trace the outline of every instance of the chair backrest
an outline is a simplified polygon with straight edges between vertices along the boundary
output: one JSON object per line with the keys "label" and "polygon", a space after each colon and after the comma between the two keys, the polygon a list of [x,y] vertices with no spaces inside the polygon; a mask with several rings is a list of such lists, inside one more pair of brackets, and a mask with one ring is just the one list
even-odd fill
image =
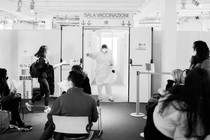
{"label": "chair backrest", "polygon": [[52,118],[53,116],[53,121],[55,125],[55,128],[54,132],[64,133],[69,134],[87,134],[90,132],[87,132],[86,128],[89,123],[88,118],[87,116],[61,116],[53,115]]}

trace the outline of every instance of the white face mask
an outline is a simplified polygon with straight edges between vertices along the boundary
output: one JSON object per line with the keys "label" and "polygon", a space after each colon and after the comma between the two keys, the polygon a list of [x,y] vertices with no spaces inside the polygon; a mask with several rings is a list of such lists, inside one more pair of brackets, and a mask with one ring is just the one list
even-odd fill
{"label": "white face mask", "polygon": [[107,49],[102,49],[102,52],[105,53],[107,52]]}

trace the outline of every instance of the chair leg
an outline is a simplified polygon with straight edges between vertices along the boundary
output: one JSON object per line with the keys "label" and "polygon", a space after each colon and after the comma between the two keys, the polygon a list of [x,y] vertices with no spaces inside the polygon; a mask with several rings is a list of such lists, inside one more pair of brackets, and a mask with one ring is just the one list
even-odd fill
{"label": "chair leg", "polygon": [[2,130],[1,133],[2,134],[8,130],[9,128],[10,130],[10,126],[8,126]]}

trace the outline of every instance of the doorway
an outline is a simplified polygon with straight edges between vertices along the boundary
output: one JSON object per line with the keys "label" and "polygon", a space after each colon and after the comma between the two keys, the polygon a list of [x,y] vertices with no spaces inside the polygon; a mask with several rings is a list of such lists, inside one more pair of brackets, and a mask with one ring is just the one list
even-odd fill
{"label": "doorway", "polygon": [[[106,44],[111,51],[113,55],[114,62],[114,66],[113,69],[117,75],[116,81],[112,84],[112,92],[115,102],[128,102],[128,74],[129,66],[128,62],[129,56],[129,28],[116,28],[84,27],[83,33],[83,67],[85,72],[87,73],[90,80],[91,87],[92,91],[92,94],[98,94],[97,87],[95,83],[94,76],[95,78],[95,72],[96,62],[85,55],[88,53],[93,52],[99,52],[101,48],[102,44]],[[102,93],[105,95],[105,91],[103,87]]]}

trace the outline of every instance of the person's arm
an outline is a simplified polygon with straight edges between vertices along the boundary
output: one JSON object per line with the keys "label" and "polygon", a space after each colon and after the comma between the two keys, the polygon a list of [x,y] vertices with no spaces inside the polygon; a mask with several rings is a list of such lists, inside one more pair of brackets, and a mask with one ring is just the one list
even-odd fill
{"label": "person's arm", "polygon": [[167,79],[167,84],[165,90],[167,90],[172,87],[173,87],[173,86],[175,82],[174,80],[169,79],[168,81]]}
{"label": "person's arm", "polygon": [[61,111],[60,98],[60,97],[56,99],[52,107],[50,112],[48,114],[48,120],[50,116],[54,115],[58,115],[62,112]]}
{"label": "person's arm", "polygon": [[98,55],[98,53],[87,53],[86,56],[92,58],[92,59],[96,59]]}
{"label": "person's arm", "polygon": [[91,88],[89,80],[89,77],[88,79],[87,75],[83,82],[83,91],[88,94],[91,94]]}
{"label": "person's arm", "polygon": [[95,100],[93,98],[93,102],[92,113],[91,120],[92,122],[96,122],[98,119],[98,113]]}

